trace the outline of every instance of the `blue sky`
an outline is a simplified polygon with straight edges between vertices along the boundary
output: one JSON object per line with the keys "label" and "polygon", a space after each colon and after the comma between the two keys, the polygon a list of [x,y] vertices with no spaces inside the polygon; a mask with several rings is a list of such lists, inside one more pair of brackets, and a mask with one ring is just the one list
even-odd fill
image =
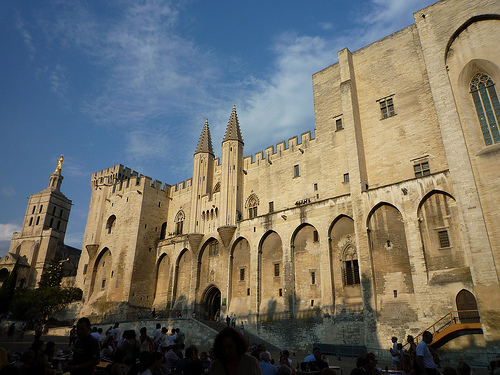
{"label": "blue sky", "polygon": [[0,132],[3,145],[0,149],[2,180],[0,184],[0,257],[7,252],[13,232],[20,231],[29,195],[46,188],[60,154],[64,154],[62,191],[73,203],[66,239],[68,245],[81,248],[90,197],[90,176],[94,172],[120,163],[164,183],[175,184],[191,177],[193,156],[205,119],[209,120],[216,156],[220,155],[221,143],[232,107],[236,106],[245,143],[245,155],[253,154],[269,146],[314,128],[312,89],[312,74],[336,62],[338,51],[346,47],[354,51],[413,23],[413,13],[435,2],[431,0],[361,0],[217,1],[187,0],[97,1],[5,0],[0,3]]}

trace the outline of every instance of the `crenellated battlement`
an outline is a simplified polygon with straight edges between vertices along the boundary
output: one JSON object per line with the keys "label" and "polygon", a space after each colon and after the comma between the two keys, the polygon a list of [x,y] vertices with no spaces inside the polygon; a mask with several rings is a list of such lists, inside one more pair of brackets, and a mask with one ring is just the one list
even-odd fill
{"label": "crenellated battlement", "polygon": [[176,184],[171,186],[171,197],[173,197],[177,195],[180,195],[188,191],[190,191],[192,184],[192,177],[188,179],[180,182]]}
{"label": "crenellated battlement", "polygon": [[244,157],[244,165],[246,169],[259,166],[262,161],[267,161],[268,163],[296,152],[304,153],[307,148],[312,146],[316,139],[311,136],[311,131],[308,131],[301,134],[300,139],[300,144],[298,136],[293,137],[288,139],[288,148],[286,141],[282,141],[276,144],[276,149],[274,145],[266,147],[264,151],[260,151],[252,155]]}
{"label": "crenellated battlement", "polygon": [[138,172],[131,169],[120,164],[117,165],[94,173],[93,172],[91,180],[91,185],[93,189],[102,189],[103,187],[110,188],[110,194],[112,195],[122,193],[133,190],[144,192],[147,189],[153,189],[157,191],[163,191],[167,193],[170,193],[171,186],[158,180],[153,180],[151,177],[139,174]]}

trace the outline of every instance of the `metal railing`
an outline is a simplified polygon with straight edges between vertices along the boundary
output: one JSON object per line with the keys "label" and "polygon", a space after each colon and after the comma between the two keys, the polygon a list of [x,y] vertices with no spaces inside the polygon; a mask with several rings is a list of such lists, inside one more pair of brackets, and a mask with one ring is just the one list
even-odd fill
{"label": "metal railing", "polygon": [[415,336],[415,343],[417,344],[425,331],[430,331],[433,335],[435,340],[436,335],[444,331],[445,329],[454,325],[460,325],[474,323],[480,323],[480,319],[479,315],[478,310],[461,310],[459,311],[451,311],[442,317],[434,323]]}

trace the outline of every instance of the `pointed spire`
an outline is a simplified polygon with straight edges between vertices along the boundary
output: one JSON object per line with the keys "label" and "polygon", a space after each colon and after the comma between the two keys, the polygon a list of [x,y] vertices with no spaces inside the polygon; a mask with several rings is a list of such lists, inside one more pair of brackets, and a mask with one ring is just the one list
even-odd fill
{"label": "pointed spire", "polygon": [[195,154],[200,153],[208,153],[214,156],[214,154],[211,137],[208,123],[208,119],[207,118],[200,137],[198,145]]}
{"label": "pointed spire", "polygon": [[241,132],[235,106],[233,106],[233,108],[228,124],[224,138],[223,142],[230,140],[235,140],[239,141],[243,143],[243,139],[241,135]]}

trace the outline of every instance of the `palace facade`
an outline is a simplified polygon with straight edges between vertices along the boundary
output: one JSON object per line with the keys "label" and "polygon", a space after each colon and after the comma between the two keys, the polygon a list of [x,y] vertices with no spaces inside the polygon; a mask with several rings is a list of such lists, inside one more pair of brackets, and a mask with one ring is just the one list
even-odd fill
{"label": "palace facade", "polygon": [[208,120],[203,127],[194,155],[192,177],[176,185],[163,184],[119,164],[95,173],[91,177],[92,192],[77,279],[84,292],[83,314],[117,314],[137,308],[213,317],[219,308],[223,316],[234,314],[252,330],[259,324],[259,334],[286,343],[292,332],[296,340],[388,346],[387,337],[418,333],[451,311],[473,310],[483,327],[479,338],[488,346],[500,340],[500,290],[498,268],[500,264],[500,107],[496,83],[500,82],[500,2],[493,0],[443,0],[414,14],[415,23],[387,37],[354,52],[344,49],[338,52],[338,62],[312,75],[316,129],[249,156],[244,155],[244,124],[240,124],[234,107],[228,122],[220,158],[214,156]]}

